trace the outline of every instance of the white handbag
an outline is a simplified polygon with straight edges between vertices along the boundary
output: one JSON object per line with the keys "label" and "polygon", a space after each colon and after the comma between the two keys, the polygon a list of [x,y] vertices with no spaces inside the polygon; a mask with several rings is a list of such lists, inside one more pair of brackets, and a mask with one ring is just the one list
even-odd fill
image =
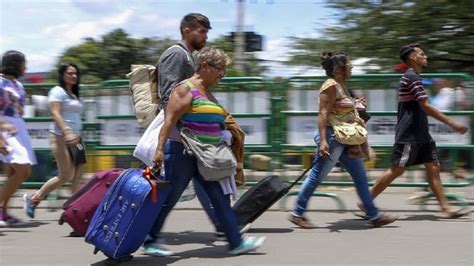
{"label": "white handbag", "polygon": [[[147,128],[142,136],[138,142],[136,147],[133,153],[133,156],[140,160],[148,166],[150,167],[154,166],[153,160],[156,150],[158,143],[158,137],[160,133],[162,127],[164,123],[164,110],[161,110]],[[182,194],[178,201],[181,202],[188,201],[194,199],[196,196],[193,184],[193,182],[190,182]]]}
{"label": "white handbag", "polygon": [[151,123],[147,128],[142,136],[139,140],[135,149],[133,153],[133,156],[140,160],[148,166],[151,167],[154,165],[153,160],[156,150],[158,143],[158,137],[164,122],[164,110],[161,110]]}

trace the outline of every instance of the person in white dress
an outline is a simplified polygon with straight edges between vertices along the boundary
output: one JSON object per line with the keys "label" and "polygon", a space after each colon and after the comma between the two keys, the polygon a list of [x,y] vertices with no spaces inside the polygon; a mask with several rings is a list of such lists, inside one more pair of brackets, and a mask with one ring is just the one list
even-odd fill
{"label": "person in white dress", "polygon": [[8,213],[8,204],[12,196],[23,182],[28,178],[31,172],[31,166],[36,164],[37,162],[23,116],[27,97],[26,93],[21,83],[17,79],[25,73],[26,67],[26,59],[24,54],[18,51],[11,50],[4,53],[2,57],[2,64],[0,80],[0,123],[1,127],[0,148],[0,159],[3,163],[6,176],[6,181],[0,191],[0,227],[22,224],[21,220],[13,216]]}

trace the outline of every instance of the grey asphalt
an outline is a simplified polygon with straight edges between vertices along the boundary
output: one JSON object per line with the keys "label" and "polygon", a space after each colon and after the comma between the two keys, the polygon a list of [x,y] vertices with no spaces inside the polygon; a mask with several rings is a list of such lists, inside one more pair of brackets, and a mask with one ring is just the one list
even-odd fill
{"label": "grey asphalt", "polygon": [[[213,228],[208,221],[197,200],[180,203],[170,216],[164,229],[167,246],[178,254],[172,257],[162,258],[147,257],[137,250],[134,260],[119,265],[369,265],[474,265],[474,225],[471,214],[460,219],[453,220],[439,219],[438,206],[432,200],[422,208],[407,202],[407,198],[414,195],[417,189],[397,188],[390,188],[377,200],[377,204],[389,213],[401,216],[394,224],[380,228],[372,228],[363,220],[354,215],[356,199],[353,189],[334,188],[333,192],[341,196],[349,210],[345,212],[338,212],[336,203],[330,198],[313,197],[307,215],[318,227],[311,229],[298,229],[287,221],[288,212],[281,211],[278,203],[256,221],[247,235],[266,236],[267,240],[262,248],[252,254],[237,256],[227,256],[226,251],[226,241],[216,241],[213,232]],[[93,255],[93,246],[84,242],[83,238],[69,237],[70,228],[66,225],[58,225],[57,220],[61,212],[40,208],[37,213],[37,219],[29,220],[26,226],[11,228],[0,228],[0,265],[104,265],[106,257],[102,254]],[[17,192],[13,204],[12,213],[22,218],[26,217],[21,208],[20,196],[25,190]],[[474,200],[472,187],[449,190],[466,196],[472,209]],[[289,207],[294,203],[295,197],[290,197],[286,205]],[[53,206],[54,201],[42,206]]]}

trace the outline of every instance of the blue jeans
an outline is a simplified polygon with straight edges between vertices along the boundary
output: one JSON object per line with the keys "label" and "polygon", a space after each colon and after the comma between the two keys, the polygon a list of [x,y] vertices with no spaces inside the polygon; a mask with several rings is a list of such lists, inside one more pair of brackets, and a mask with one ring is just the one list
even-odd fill
{"label": "blue jeans", "polygon": [[[197,182],[195,178],[193,178],[193,183],[196,195],[203,208],[206,213],[212,224],[216,227],[219,225],[216,214],[215,215],[215,210],[213,206],[210,201],[210,199],[205,190],[201,184],[201,183]],[[230,201],[230,196],[229,199]]]}
{"label": "blue jeans", "polygon": [[309,200],[313,193],[323,180],[329,173],[334,166],[339,161],[350,174],[354,183],[357,193],[363,204],[366,211],[366,213],[370,220],[377,218],[379,211],[375,206],[369,190],[365,167],[361,158],[350,159],[345,152],[347,146],[336,141],[332,127],[327,127],[327,138],[331,160],[323,158],[319,153],[320,135],[318,130],[315,135],[314,140],[317,146],[316,150],[315,163],[309,175],[305,180],[299,192],[295,207],[292,213],[298,216],[303,216]]}
{"label": "blue jeans", "polygon": [[154,242],[158,240],[160,231],[167,217],[178,201],[184,190],[193,177],[201,186],[208,196],[211,204],[214,208],[215,216],[220,227],[224,233],[229,243],[230,249],[233,249],[240,245],[242,238],[239,232],[236,214],[230,205],[230,195],[224,195],[219,182],[215,182],[205,181],[198,171],[195,157],[183,153],[184,147],[182,143],[167,140],[164,149],[165,180],[169,180],[171,188],[169,194],[159,215],[151,229],[145,243]]}

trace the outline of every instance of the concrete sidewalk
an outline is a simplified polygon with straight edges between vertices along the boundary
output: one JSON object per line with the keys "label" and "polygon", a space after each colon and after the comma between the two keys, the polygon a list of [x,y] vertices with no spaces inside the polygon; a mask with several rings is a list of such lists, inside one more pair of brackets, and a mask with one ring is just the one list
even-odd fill
{"label": "concrete sidewalk", "polygon": [[[456,220],[444,220],[438,218],[438,206],[429,201],[425,210],[420,210],[419,206],[408,204],[406,200],[417,190],[391,188],[381,195],[377,202],[379,206],[393,214],[400,215],[400,219],[393,224],[382,228],[372,228],[364,221],[353,215],[357,198],[352,188],[335,191],[345,202],[350,211],[342,213],[337,211],[337,205],[331,199],[313,197],[307,215],[318,227],[308,230],[296,228],[286,220],[288,213],[279,211],[278,204],[258,219],[247,234],[267,236],[266,244],[257,252],[247,255],[231,257],[226,254],[226,241],[216,241],[212,227],[196,200],[180,203],[170,216],[164,229],[167,244],[170,249],[177,252],[176,256],[165,258],[154,258],[146,256],[137,251],[134,260],[120,265],[293,265],[473,265],[474,231],[472,215]],[[84,242],[83,238],[68,237],[71,230],[68,225],[58,226],[57,220],[61,212],[40,208],[36,220],[30,220],[27,226],[12,228],[0,228],[0,265],[105,265],[104,261],[106,257],[102,254],[92,255],[93,246]],[[26,217],[22,211],[19,197],[26,189],[18,192],[15,198],[12,213],[22,218]],[[466,195],[471,206],[474,200],[472,188],[450,190]],[[295,197],[288,199],[287,207],[292,207]]]}

